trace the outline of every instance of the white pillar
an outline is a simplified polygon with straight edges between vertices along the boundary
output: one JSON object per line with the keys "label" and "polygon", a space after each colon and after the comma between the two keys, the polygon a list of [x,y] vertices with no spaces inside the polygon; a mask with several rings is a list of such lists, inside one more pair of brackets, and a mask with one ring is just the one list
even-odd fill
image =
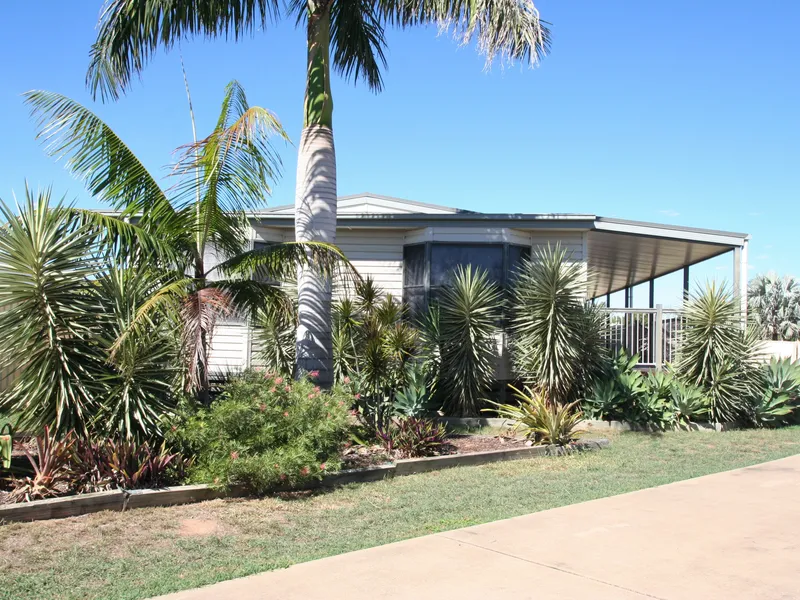
{"label": "white pillar", "polygon": [[746,239],[742,245],[734,248],[733,281],[733,292],[735,296],[740,302],[743,323],[746,323],[747,307],[747,258],[748,242]]}

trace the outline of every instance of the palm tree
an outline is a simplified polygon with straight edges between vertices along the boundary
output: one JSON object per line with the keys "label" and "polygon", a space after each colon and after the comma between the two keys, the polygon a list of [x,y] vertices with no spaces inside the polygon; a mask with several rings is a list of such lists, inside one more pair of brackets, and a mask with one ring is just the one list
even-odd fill
{"label": "palm tree", "polygon": [[788,276],[780,277],[773,272],[756,276],[749,284],[748,297],[748,303],[755,321],[762,327],[767,338],[773,340],[796,340],[800,332],[800,286],[795,278]]}
{"label": "palm tree", "polygon": [[29,91],[24,97],[38,119],[39,135],[51,155],[66,159],[66,167],[86,183],[90,192],[119,212],[113,217],[83,211],[83,218],[103,227],[116,239],[130,245],[133,238],[150,243],[153,249],[146,258],[154,269],[164,269],[172,275],[137,311],[137,316],[113,346],[114,353],[123,348],[126,336],[137,334],[137,328],[153,310],[171,314],[180,320],[182,345],[187,365],[187,387],[205,402],[209,391],[209,351],[216,320],[233,315],[253,316],[266,307],[289,309],[290,299],[272,282],[296,275],[298,264],[328,277],[339,264],[349,264],[335,247],[316,242],[279,244],[250,250],[249,213],[265,204],[271,183],[280,171],[280,161],[269,140],[276,135],[285,139],[286,135],[277,118],[264,108],[249,106],[243,88],[235,80],[227,86],[217,124],[209,136],[186,146],[172,171],[177,181],[166,193],[112,129],[89,110],[63,95],[44,91]]}
{"label": "palm tree", "polygon": [[[376,93],[382,89],[381,68],[386,66],[384,29],[391,24],[406,26],[433,24],[446,25],[463,44],[475,40],[489,63],[497,55],[510,60],[517,59],[535,65],[549,47],[549,31],[531,0],[466,1],[420,0],[293,0],[284,6],[279,0],[196,0],[192,1],[150,0],[143,2],[108,0],[100,18],[98,38],[92,48],[87,83],[96,97],[118,98],[160,46],[169,49],[186,36],[197,35],[239,37],[258,30],[265,30],[284,14],[307,28],[307,74],[304,107],[304,124],[299,146],[296,188],[295,240],[301,241],[335,242],[337,202],[335,153],[332,126],[333,105],[330,83],[331,66],[348,80],[363,80]],[[302,267],[298,277],[298,312],[297,349],[298,365],[307,370],[319,370],[323,381],[333,380],[331,337],[331,291],[328,279]]]}

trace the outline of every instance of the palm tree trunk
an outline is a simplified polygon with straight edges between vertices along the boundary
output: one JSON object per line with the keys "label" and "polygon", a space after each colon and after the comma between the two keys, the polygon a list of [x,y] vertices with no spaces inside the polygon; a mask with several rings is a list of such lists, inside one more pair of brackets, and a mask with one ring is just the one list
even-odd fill
{"label": "palm tree trunk", "polygon": [[[330,15],[328,3],[318,6],[309,5],[308,36],[308,66],[304,126],[299,145],[296,190],[295,237],[297,241],[310,241],[335,242],[337,205],[336,164],[332,125],[332,102],[330,90],[329,52],[330,38]],[[331,323],[331,281],[311,268],[301,266],[298,277],[298,323],[296,343],[296,364],[298,373],[319,371],[318,381],[322,384],[332,384],[333,378]]]}

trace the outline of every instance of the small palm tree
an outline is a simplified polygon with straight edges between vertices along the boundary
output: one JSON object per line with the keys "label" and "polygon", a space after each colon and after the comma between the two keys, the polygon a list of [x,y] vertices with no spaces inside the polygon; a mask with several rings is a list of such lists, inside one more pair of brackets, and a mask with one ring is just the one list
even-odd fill
{"label": "small palm tree", "polygon": [[[219,318],[240,314],[255,316],[264,309],[290,311],[290,300],[274,282],[295,275],[299,264],[329,276],[338,265],[350,265],[334,246],[315,242],[277,244],[254,250],[250,248],[249,213],[265,204],[272,181],[280,174],[280,161],[271,143],[272,136],[288,139],[277,118],[266,109],[250,106],[242,87],[234,80],[226,88],[218,121],[210,135],[185,147],[172,171],[177,183],[166,192],[112,129],[89,110],[61,94],[43,91],[28,92],[24,97],[38,118],[39,134],[51,155],[66,159],[66,167],[86,183],[91,193],[118,211],[117,219],[84,211],[84,218],[107,229],[110,236],[125,243],[146,240],[159,251],[148,256],[154,268],[166,269],[171,275],[139,309],[135,320],[119,339],[113,349],[118,352],[125,337],[136,333],[137,327],[153,310],[173,315],[180,321],[183,352],[187,362],[187,388],[207,402],[210,384],[209,353],[215,324]],[[136,225],[123,225],[128,220],[134,220]],[[220,261],[208,260],[216,254]]]}
{"label": "small palm tree", "polygon": [[[150,0],[143,2],[108,0],[101,15],[98,36],[92,48],[87,83],[95,96],[116,98],[128,88],[134,75],[139,74],[159,47],[171,48],[182,38],[194,35],[222,36],[236,40],[257,30],[268,31],[274,22],[285,16],[306,28],[307,64],[303,130],[300,140],[297,172],[295,240],[335,242],[337,205],[336,162],[333,136],[333,101],[331,91],[331,67],[349,80],[363,80],[375,92],[382,90],[381,68],[385,66],[385,27],[396,24],[402,27],[434,24],[448,26],[463,43],[475,40],[489,62],[497,55],[536,64],[549,47],[549,32],[532,0],[466,1],[418,0],[375,0],[356,2],[341,0],[302,0],[283,3],[278,0]],[[301,270],[299,277],[297,352],[301,366],[309,370],[321,370],[321,380],[332,380],[331,324],[330,319],[331,292],[329,282],[314,272]]]}
{"label": "small palm tree", "polygon": [[763,328],[765,336],[771,340],[796,340],[800,335],[800,285],[795,278],[788,276],[780,277],[774,272],[756,276],[749,284],[748,295],[748,302],[751,314],[757,324]]}

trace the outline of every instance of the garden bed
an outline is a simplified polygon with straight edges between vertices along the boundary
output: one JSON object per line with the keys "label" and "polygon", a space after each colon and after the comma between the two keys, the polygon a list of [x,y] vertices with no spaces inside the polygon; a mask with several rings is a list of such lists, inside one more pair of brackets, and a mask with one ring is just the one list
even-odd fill
{"label": "garden bed", "polygon": [[[459,435],[452,438],[453,444],[445,448],[450,452],[431,457],[391,460],[384,454],[384,463],[371,465],[329,474],[318,480],[313,480],[298,486],[276,489],[277,493],[339,486],[351,483],[361,483],[399,476],[444,469],[457,466],[466,466],[599,449],[610,444],[607,439],[581,441],[566,447],[554,446],[531,446],[522,440],[492,436],[467,436]],[[69,496],[0,506],[0,522],[28,521],[76,516],[105,510],[122,511],[134,508],[183,504],[224,497],[237,497],[250,495],[245,489],[235,487],[225,490],[207,485],[188,485],[160,489],[118,490]]]}

